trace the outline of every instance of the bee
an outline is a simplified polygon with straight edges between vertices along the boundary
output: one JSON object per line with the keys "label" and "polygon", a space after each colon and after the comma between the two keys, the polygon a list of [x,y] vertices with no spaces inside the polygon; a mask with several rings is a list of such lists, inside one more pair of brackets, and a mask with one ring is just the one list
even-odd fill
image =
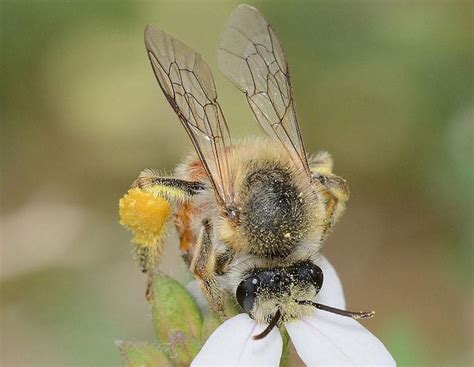
{"label": "bee", "polygon": [[[153,170],[144,170],[132,186],[167,202],[173,210],[170,219],[176,227],[184,260],[195,277],[212,310],[225,318],[224,301],[230,296],[257,322],[269,324],[265,331],[254,338],[261,338],[283,322],[310,315],[314,307],[356,318],[369,317],[372,312],[351,312],[316,303],[314,299],[323,285],[323,272],[316,264],[320,256],[321,246],[344,211],[349,192],[346,181],[333,173],[333,161],[328,152],[321,152],[310,158],[306,154],[298,121],[289,70],[281,45],[274,31],[257,9],[247,5],[240,5],[234,10],[222,34],[217,52],[219,69],[243,92],[256,120],[267,136],[232,142],[229,129],[218,101],[212,73],[198,52],[161,30],[149,25],[145,31],[145,44],[150,63],[159,86],[184,127],[194,147],[194,151],[176,169],[172,177],[163,177]],[[159,256],[159,252],[146,250],[141,253],[140,261],[146,272],[152,273],[157,261],[150,261],[150,256]]]}

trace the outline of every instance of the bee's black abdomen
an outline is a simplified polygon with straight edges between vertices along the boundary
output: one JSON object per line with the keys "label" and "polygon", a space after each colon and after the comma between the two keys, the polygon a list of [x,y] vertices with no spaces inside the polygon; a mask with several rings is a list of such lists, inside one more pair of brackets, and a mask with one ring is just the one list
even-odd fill
{"label": "bee's black abdomen", "polygon": [[302,239],[308,226],[307,222],[306,207],[304,198],[297,186],[290,168],[283,167],[277,163],[253,167],[244,181],[241,194],[243,204],[240,216],[240,224],[248,240],[251,253],[269,257],[286,257]]}

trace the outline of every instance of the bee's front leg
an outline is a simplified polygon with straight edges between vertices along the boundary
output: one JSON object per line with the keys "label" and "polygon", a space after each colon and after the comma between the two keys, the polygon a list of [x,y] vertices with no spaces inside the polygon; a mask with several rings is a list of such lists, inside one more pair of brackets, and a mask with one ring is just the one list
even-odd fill
{"label": "bee's front leg", "polygon": [[210,308],[214,311],[223,319],[225,318],[224,301],[224,296],[223,291],[216,278],[216,253],[211,238],[212,227],[208,221],[204,221],[200,233],[193,255],[190,268],[196,279],[209,304]]}

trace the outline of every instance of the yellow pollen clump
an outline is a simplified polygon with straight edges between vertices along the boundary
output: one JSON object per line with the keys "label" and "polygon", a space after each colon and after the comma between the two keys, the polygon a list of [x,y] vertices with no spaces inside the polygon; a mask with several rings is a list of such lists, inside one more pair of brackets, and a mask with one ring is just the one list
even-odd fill
{"label": "yellow pollen clump", "polygon": [[165,233],[165,226],[171,214],[171,206],[166,200],[160,197],[155,197],[148,193],[138,188],[134,188],[129,190],[119,202],[120,224],[131,230],[134,235],[132,242],[139,245],[148,246],[155,246]]}

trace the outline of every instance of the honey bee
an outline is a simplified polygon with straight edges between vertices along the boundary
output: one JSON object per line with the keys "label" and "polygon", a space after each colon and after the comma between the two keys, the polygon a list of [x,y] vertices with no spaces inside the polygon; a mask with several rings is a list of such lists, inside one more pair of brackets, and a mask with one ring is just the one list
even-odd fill
{"label": "honey bee", "polygon": [[[132,186],[163,199],[171,206],[183,257],[206,297],[211,309],[225,318],[224,300],[231,296],[256,322],[269,324],[265,331],[254,338],[262,338],[281,323],[308,315],[316,308],[356,318],[372,316],[373,312],[350,312],[317,303],[313,300],[323,285],[323,272],[316,264],[324,241],[344,211],[349,192],[346,181],[333,173],[333,160],[327,152],[321,152],[308,159],[305,150],[298,121],[288,66],[280,42],[271,27],[257,9],[247,5],[240,5],[233,12],[222,34],[217,54],[219,69],[244,93],[257,122],[268,137],[249,138],[233,144],[229,129],[218,101],[212,73],[200,54],[165,32],[151,26],[145,29],[145,43],[150,63],[159,86],[184,127],[194,147],[194,151],[176,169],[172,177],[162,177],[153,170],[144,170]],[[156,261],[150,261],[151,252],[144,251],[140,261],[146,272],[152,273]]]}

